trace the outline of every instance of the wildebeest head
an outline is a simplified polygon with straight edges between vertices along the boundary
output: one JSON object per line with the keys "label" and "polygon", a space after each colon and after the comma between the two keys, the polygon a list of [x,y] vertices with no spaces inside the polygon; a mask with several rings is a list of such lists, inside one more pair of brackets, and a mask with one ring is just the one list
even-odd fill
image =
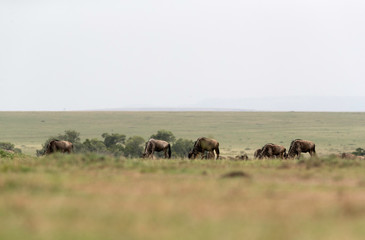
{"label": "wildebeest head", "polygon": [[195,141],[194,144],[193,149],[190,150],[188,154],[188,158],[190,159],[192,158],[194,159],[198,153],[199,146],[198,141]]}
{"label": "wildebeest head", "polygon": [[189,159],[194,158],[196,157],[196,153],[194,153],[194,148],[192,151],[191,149],[188,153],[188,157]]}
{"label": "wildebeest head", "polygon": [[254,158],[260,158],[260,156],[262,151],[261,147],[260,149],[257,149],[254,153]]}
{"label": "wildebeest head", "polygon": [[59,141],[57,140],[51,140],[47,145],[47,146],[43,154],[46,155],[47,155],[54,152],[54,148],[53,146],[56,141]]}
{"label": "wildebeest head", "polygon": [[295,139],[297,140],[293,140],[289,148],[289,150],[287,154],[286,153],[286,158],[294,158],[298,153],[297,148],[300,147],[300,143],[297,141],[301,139]]}

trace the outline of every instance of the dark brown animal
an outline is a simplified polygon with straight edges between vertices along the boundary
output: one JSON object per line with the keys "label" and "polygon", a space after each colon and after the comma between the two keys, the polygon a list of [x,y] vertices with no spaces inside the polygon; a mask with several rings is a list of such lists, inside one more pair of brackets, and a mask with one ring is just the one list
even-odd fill
{"label": "dark brown animal", "polygon": [[264,145],[259,155],[259,159],[265,158],[269,158],[280,157],[282,160],[286,154],[286,148],[283,146],[270,143],[269,143],[265,145]]}
{"label": "dark brown animal", "polygon": [[254,152],[254,157],[255,159],[259,158],[260,155],[262,151],[262,148],[258,149]]}
{"label": "dark brown animal", "polygon": [[57,152],[66,153],[72,153],[73,151],[73,145],[72,143],[68,141],[58,140],[51,140],[47,146],[45,153],[46,155]]}
{"label": "dark brown animal", "polygon": [[147,158],[151,157],[152,158],[154,157],[154,153],[155,151],[158,152],[164,151],[165,158],[171,158],[171,147],[169,143],[163,140],[158,140],[150,138],[147,142],[146,141],[144,152],[142,156],[143,158]]}
{"label": "dark brown animal", "polygon": [[200,137],[195,141],[193,149],[189,152],[188,157],[189,159],[193,158],[194,160],[196,156],[200,153],[204,156],[204,152],[207,151],[214,155],[214,151],[215,151],[217,155],[216,160],[217,158],[218,160],[220,151],[219,150],[219,143],[217,140],[204,137]]}
{"label": "dark brown animal", "polygon": [[315,148],[315,144],[311,141],[299,139],[297,139],[292,141],[287,155],[286,154],[286,158],[295,158],[293,157],[297,156],[298,160],[302,152],[304,153],[308,152],[309,153],[311,157],[316,155]]}

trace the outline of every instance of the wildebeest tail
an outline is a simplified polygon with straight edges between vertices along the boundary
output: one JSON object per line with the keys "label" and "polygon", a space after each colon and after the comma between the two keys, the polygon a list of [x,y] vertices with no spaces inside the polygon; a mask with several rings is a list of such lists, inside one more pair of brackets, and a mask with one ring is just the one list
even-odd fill
{"label": "wildebeest tail", "polygon": [[168,157],[170,160],[171,156],[171,146],[172,145],[168,144]]}

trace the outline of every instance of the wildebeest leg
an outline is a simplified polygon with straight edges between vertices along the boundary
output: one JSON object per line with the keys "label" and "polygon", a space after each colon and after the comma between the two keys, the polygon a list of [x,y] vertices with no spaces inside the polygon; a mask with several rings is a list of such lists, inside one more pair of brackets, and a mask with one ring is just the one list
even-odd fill
{"label": "wildebeest leg", "polygon": [[164,151],[165,158],[169,157],[168,156],[167,152],[167,148],[165,148]]}
{"label": "wildebeest leg", "polygon": [[217,155],[216,159],[219,159],[219,155],[220,153],[219,148],[218,146],[215,150],[215,151]]}
{"label": "wildebeest leg", "polygon": [[301,150],[298,150],[297,153],[297,159],[299,159],[301,155]]}
{"label": "wildebeest leg", "polygon": [[315,151],[311,150],[310,149],[309,153],[311,157],[316,157],[316,155]]}
{"label": "wildebeest leg", "polygon": [[50,147],[52,147],[52,152],[55,152],[53,153],[57,152],[58,149],[56,145],[54,144]]}
{"label": "wildebeest leg", "polygon": [[269,155],[269,158],[274,158],[274,155],[271,148],[270,147],[268,151],[267,152],[268,157]]}
{"label": "wildebeest leg", "polygon": [[151,151],[150,155],[153,160],[154,158],[154,156],[155,146],[156,145],[152,144]]}

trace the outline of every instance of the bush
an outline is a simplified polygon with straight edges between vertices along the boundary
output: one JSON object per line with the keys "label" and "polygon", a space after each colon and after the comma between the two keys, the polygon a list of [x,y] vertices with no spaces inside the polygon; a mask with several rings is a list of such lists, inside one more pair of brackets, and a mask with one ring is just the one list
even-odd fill
{"label": "bush", "polygon": [[80,137],[80,133],[75,131],[76,130],[66,130],[64,134],[63,135],[59,135],[58,138],[58,139],[68,141],[74,144],[74,145],[81,142]]}
{"label": "bush", "polygon": [[191,140],[190,140],[179,138],[174,144],[172,147],[172,151],[175,156],[183,158],[187,156],[189,151],[193,148],[194,142]]}
{"label": "bush", "polygon": [[163,130],[157,130],[159,131],[155,134],[151,135],[150,139],[151,138],[157,139],[159,140],[163,140],[169,142],[170,144],[175,142],[176,139],[174,135],[171,131]]}
{"label": "bush", "polygon": [[118,157],[122,155],[123,155],[125,149],[124,145],[125,145],[126,136],[124,134],[112,133],[114,134],[103,133],[102,136],[104,139],[104,144],[110,153],[111,153]]}
{"label": "bush", "polygon": [[0,142],[0,149],[12,151],[14,150],[15,145],[9,142]]}
{"label": "bush", "polygon": [[121,145],[125,144],[126,136],[123,134],[119,134],[115,133],[111,134],[111,135],[107,133],[103,133],[102,136],[104,139],[104,143],[107,148],[112,148],[116,145]]}
{"label": "bush", "polygon": [[101,154],[101,153],[104,154],[108,152],[106,147],[103,141],[101,141],[95,138],[91,139],[86,139],[83,143],[81,147],[80,152],[84,152],[85,153],[89,152],[93,152]]}
{"label": "bush", "polygon": [[12,159],[14,155],[15,154],[13,154],[8,151],[12,151],[10,150],[6,150],[0,149],[0,158],[10,158]]}
{"label": "bush", "polygon": [[15,148],[15,145],[9,142],[0,142],[0,149],[7,151],[13,152],[16,153],[20,153],[22,152],[21,149],[17,148]]}
{"label": "bush", "polygon": [[126,142],[124,154],[127,157],[132,157],[130,158],[137,157],[141,157],[144,149],[145,141],[142,137],[138,136],[135,136],[128,138],[127,142]]}
{"label": "bush", "polygon": [[360,156],[365,156],[365,150],[361,148],[357,148],[355,152],[351,152],[355,155]]}

